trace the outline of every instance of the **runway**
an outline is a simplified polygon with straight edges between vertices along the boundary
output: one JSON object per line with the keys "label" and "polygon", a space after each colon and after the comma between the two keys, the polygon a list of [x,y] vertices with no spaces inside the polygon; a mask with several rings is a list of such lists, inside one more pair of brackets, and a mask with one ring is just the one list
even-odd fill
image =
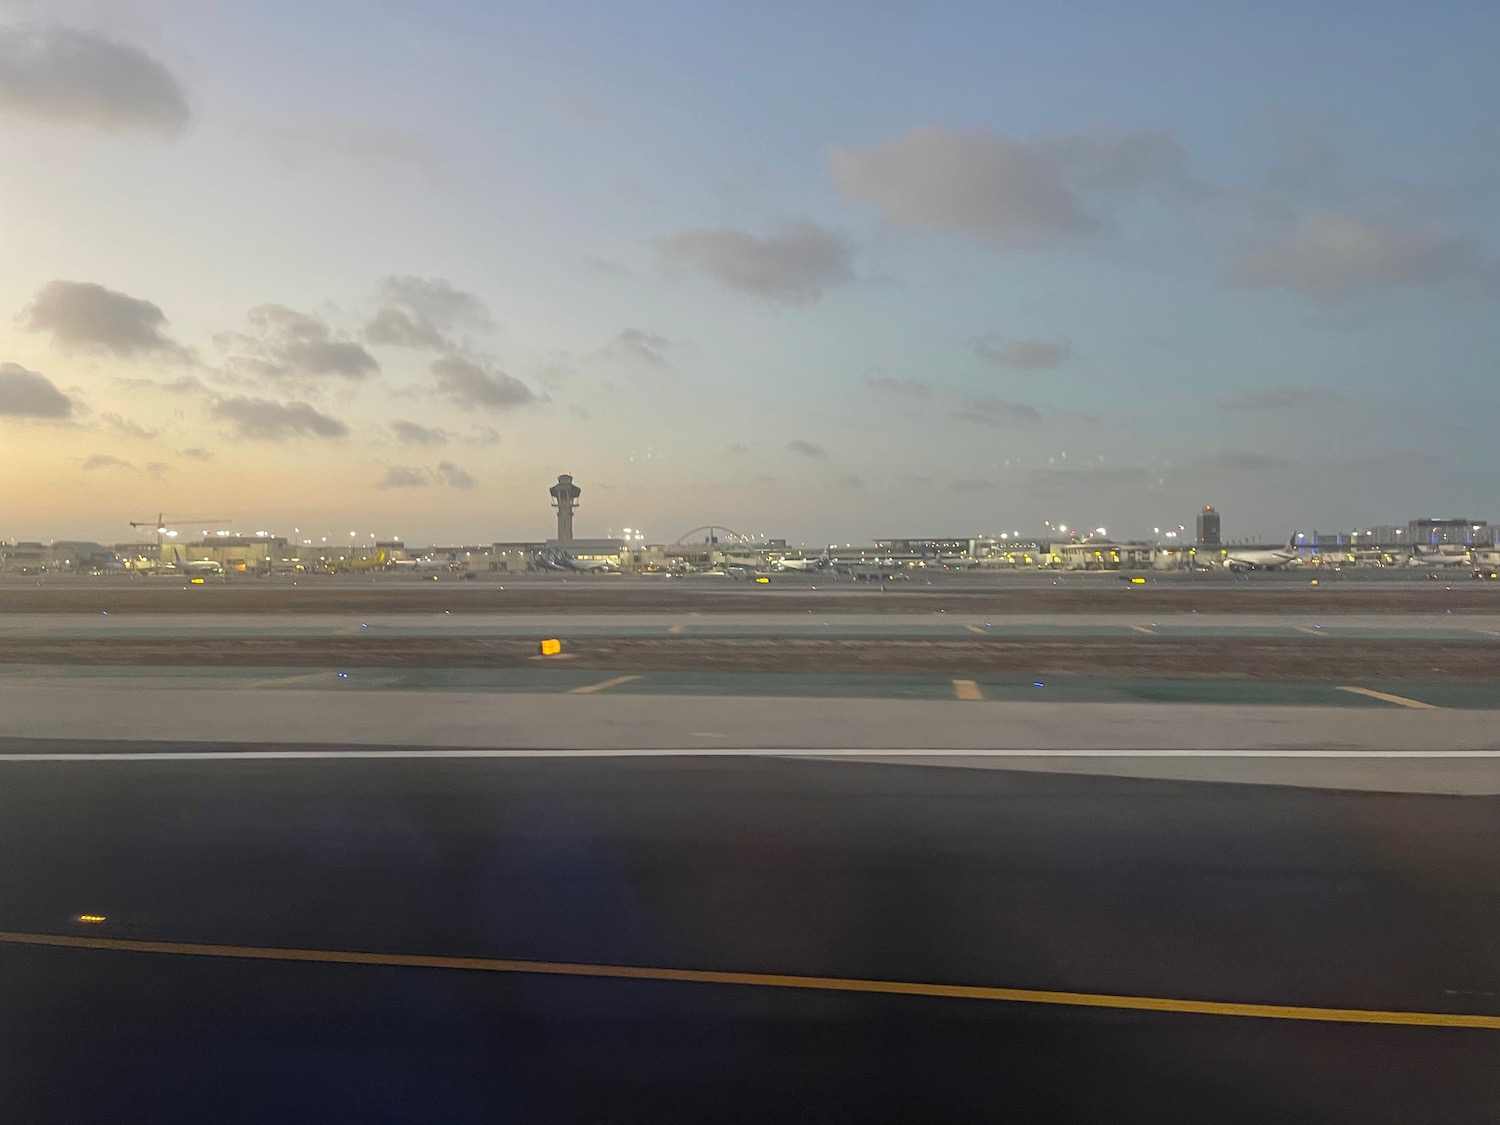
{"label": "runway", "polygon": [[[0,795],[0,930],[151,941],[610,965],[1234,1003],[1497,1017],[1500,815],[1495,799],[1333,792],[816,760],[532,760],[219,762],[9,763]],[[402,1121],[963,1119],[999,1101],[1026,1118],[1196,1120],[1230,1089],[1243,1119],[1351,1121],[1482,1120],[1500,1101],[1499,1032],[1480,1027],[1385,1026],[923,995],[748,986],[724,982],[471,972],[425,965],[299,963],[0,943],[0,1101],[30,1120]]]}

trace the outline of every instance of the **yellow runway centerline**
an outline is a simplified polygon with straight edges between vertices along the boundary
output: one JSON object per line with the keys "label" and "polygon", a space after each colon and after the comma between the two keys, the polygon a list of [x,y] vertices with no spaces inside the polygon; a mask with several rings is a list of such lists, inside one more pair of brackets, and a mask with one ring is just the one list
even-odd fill
{"label": "yellow runway centerline", "polygon": [[975,681],[964,679],[954,679],[953,684],[956,698],[965,701],[982,701],[984,697],[983,692]]}
{"label": "yellow runway centerline", "polygon": [[570,694],[591,694],[605,691],[632,681],[639,679],[640,675],[626,675],[616,677],[597,683],[580,686],[570,690]]}
{"label": "yellow runway centerline", "polygon": [[1413,709],[1440,709],[1435,705],[1418,700],[1357,686],[1341,686],[1338,690],[1399,705]]}
{"label": "yellow runway centerline", "polygon": [[98,950],[292,962],[367,965],[749,986],[897,995],[1289,1020],[1500,1030],[1500,1015],[1331,1008],[1134,996],[1110,994],[810,976],[505,959],[173,942],[39,933],[0,931],[0,943]]}

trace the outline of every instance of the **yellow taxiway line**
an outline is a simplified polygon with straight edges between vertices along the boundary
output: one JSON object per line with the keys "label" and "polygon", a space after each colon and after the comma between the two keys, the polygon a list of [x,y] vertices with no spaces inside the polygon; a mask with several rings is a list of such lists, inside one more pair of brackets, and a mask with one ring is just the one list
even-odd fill
{"label": "yellow taxiway line", "polygon": [[605,691],[624,684],[642,678],[638,675],[625,675],[612,678],[607,680],[570,689],[570,694],[591,694]]}
{"label": "yellow taxiway line", "polygon": [[983,635],[987,631],[983,628],[973,624],[965,624],[965,629],[972,633]]}
{"label": "yellow taxiway line", "polygon": [[793,975],[467,957],[172,942],[41,933],[0,931],[0,943],[21,945],[275,961],[369,965],[765,987],[995,1001],[1081,1007],[1324,1022],[1500,1030],[1500,1015],[1353,1009],[1136,996],[1095,993]]}
{"label": "yellow taxiway line", "polygon": [[1435,705],[1418,700],[1357,686],[1340,686],[1339,690],[1362,696],[1400,705],[1412,709],[1440,709]]}
{"label": "yellow taxiway line", "polygon": [[956,699],[966,701],[982,701],[984,697],[983,692],[975,681],[964,679],[954,679],[953,683]]}

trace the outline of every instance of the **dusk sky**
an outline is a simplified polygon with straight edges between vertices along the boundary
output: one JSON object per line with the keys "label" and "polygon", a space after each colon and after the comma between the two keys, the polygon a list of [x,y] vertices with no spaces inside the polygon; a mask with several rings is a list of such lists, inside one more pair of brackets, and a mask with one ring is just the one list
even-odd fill
{"label": "dusk sky", "polygon": [[1467,2],[1060,3],[614,2],[0,0],[0,537],[130,540],[128,521],[165,512],[231,518],[234,530],[401,535],[413,543],[535,538],[551,533],[546,488],[565,470],[581,484],[580,536],[640,527],[656,542],[709,522],[809,543],[901,535],[1041,532],[1044,519],[1139,537],[1218,505],[1229,537],[1270,539],[1433,514],[1500,518],[1500,4]]}

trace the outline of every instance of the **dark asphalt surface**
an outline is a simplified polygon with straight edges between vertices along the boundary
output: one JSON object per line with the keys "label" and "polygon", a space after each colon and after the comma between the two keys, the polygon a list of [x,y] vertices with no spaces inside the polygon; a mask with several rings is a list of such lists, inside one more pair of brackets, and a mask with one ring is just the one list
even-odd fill
{"label": "dark asphalt surface", "polygon": [[[0,765],[0,929],[75,933],[81,911],[109,916],[89,933],[162,940],[558,960],[1401,1010],[1500,1014],[1500,801],[809,761],[802,760],[486,760]],[[1082,1121],[1479,1122],[1500,1120],[1500,1033],[1482,1030],[1357,1026],[656,982],[563,979],[426,969],[274,963],[0,945],[0,1119],[22,1122]]]}

